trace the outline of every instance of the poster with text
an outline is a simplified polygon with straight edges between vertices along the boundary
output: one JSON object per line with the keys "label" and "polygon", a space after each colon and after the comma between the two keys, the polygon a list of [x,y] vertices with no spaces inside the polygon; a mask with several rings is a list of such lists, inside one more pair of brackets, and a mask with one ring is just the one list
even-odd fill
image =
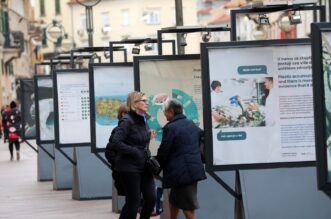
{"label": "poster with text", "polygon": [[56,76],[57,78],[57,96],[58,108],[59,140],[59,144],[77,144],[78,147],[80,143],[81,144],[90,143],[90,116],[89,93],[89,83],[88,72],[58,72]]}
{"label": "poster with text", "polygon": [[325,127],[326,127],[325,131],[326,131],[325,135],[326,137],[325,142],[327,147],[325,148],[326,152],[327,168],[327,181],[331,183],[331,65],[331,32],[323,32],[321,33],[322,37],[322,45],[323,53],[322,57],[323,69],[324,94],[325,108]]}
{"label": "poster with text", "polygon": [[21,89],[22,95],[21,94],[22,100],[22,104],[21,108],[22,112],[22,118],[23,134],[25,139],[34,139],[36,138],[36,134],[35,113],[35,107],[34,100],[35,96],[34,91],[34,81],[30,79],[22,79],[20,82]]}
{"label": "poster with text", "polygon": [[288,162],[315,161],[314,121],[312,89],[311,46],[299,44],[284,46],[217,48],[208,50],[209,62],[211,110],[210,114],[212,121],[213,165],[229,165],[252,164]]}
{"label": "poster with text", "polygon": [[37,82],[38,110],[39,114],[38,116],[39,122],[38,120],[39,141],[53,141],[54,139],[54,114],[53,91],[53,82],[51,77],[39,77],[37,78]]}
{"label": "poster with text", "polygon": [[139,63],[140,90],[146,94],[149,100],[148,112],[151,117],[148,122],[150,128],[156,131],[156,135],[155,139],[151,140],[150,147],[152,155],[156,154],[162,138],[162,128],[167,122],[163,112],[164,104],[170,98],[175,99],[182,103],[183,105],[184,114],[198,126],[203,128],[201,77],[201,68],[200,59],[189,59],[177,60],[174,57],[173,60],[140,60]]}
{"label": "poster with text", "polygon": [[108,142],[112,129],[118,125],[117,113],[119,108],[122,103],[126,104],[126,100],[129,93],[134,90],[133,66],[95,66],[93,69],[94,83],[95,119],[95,136],[96,148],[105,148]]}

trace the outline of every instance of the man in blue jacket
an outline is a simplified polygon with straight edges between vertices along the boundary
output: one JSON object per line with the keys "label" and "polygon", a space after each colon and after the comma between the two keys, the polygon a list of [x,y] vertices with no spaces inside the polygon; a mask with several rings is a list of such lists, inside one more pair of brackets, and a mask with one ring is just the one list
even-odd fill
{"label": "man in blue jacket", "polygon": [[164,114],[168,122],[163,128],[163,135],[161,144],[156,157],[160,164],[163,171],[163,188],[171,188],[169,199],[170,207],[171,219],[176,219],[180,209],[182,209],[186,218],[187,219],[195,219],[195,209],[199,208],[197,197],[197,182],[206,178],[205,172],[201,158],[200,145],[200,129],[191,120],[187,119],[183,112],[182,104],[175,100],[170,100],[165,103]]}

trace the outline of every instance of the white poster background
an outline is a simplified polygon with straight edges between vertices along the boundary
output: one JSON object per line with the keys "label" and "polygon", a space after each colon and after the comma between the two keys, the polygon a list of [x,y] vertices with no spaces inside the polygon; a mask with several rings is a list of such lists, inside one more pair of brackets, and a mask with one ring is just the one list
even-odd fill
{"label": "white poster background", "polygon": [[51,89],[53,89],[53,83],[52,78],[38,78],[37,81],[38,91],[37,89],[39,100],[39,125],[40,141],[45,141],[54,140],[54,118],[53,116],[53,121],[49,121],[53,124],[47,124],[47,122],[50,118],[49,117],[53,112],[54,114],[54,108],[53,97],[45,98],[43,93],[41,93],[39,89],[43,87]]}
{"label": "white poster background", "polygon": [[57,74],[57,93],[58,97],[59,127],[59,143],[62,144],[87,143],[90,143],[90,118],[89,111],[90,107],[89,102],[89,82],[88,73],[61,73]]}
{"label": "white poster background", "polygon": [[[163,112],[162,108],[166,100],[162,103],[156,103],[156,97],[169,96],[166,98],[173,98],[172,95],[177,95],[177,91],[185,93],[178,96],[179,101],[183,100],[183,106],[184,114],[190,119],[191,119],[203,129],[202,93],[201,88],[201,65],[199,59],[193,59],[191,60],[143,60],[139,62],[140,72],[140,90],[145,93],[149,100],[153,96],[153,101],[150,100],[149,104],[149,113],[151,117],[149,120],[149,126],[157,132],[156,138],[151,140],[150,144],[150,148],[152,155],[156,155],[158,147],[160,146],[162,133],[162,128],[167,122]],[[196,109],[196,112],[191,108]]]}
{"label": "white poster background", "polygon": [[[134,90],[133,67],[129,66],[113,66],[101,67],[97,66],[99,67],[94,67],[94,91],[95,101],[99,97],[117,97],[119,96],[127,98],[128,94]],[[111,132],[117,125],[117,118],[115,124],[107,125],[100,125],[97,120],[97,115],[95,115],[96,119],[95,125],[96,129],[96,148],[105,148],[108,142]]]}
{"label": "white poster background", "polygon": [[[281,162],[314,161],[315,157],[314,129],[311,78],[312,73],[311,66],[311,49],[309,45],[296,45],[294,46],[281,46],[250,48],[209,49],[210,82],[217,80],[222,83],[222,89],[228,97],[235,96],[239,96],[243,101],[244,108],[247,108],[250,98],[256,96],[256,88],[253,82],[263,82],[266,77],[273,77],[273,88],[271,89],[273,93],[273,109],[269,110],[271,114],[261,106],[261,112],[265,112],[266,120],[273,120],[273,124],[259,127],[235,127],[215,128],[214,123],[212,128],[213,138],[213,165],[220,165],[268,163]],[[260,66],[262,65],[266,66],[267,74],[239,74],[238,66]],[[247,134],[246,139],[242,140],[218,140],[217,135],[221,132],[243,132]],[[211,102],[215,101],[213,96],[211,96]]]}

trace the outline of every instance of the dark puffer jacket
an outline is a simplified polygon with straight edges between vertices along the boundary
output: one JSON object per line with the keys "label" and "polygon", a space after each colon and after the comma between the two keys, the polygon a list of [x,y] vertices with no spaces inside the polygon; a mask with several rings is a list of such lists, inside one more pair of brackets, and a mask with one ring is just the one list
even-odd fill
{"label": "dark puffer jacket", "polygon": [[194,182],[206,179],[206,177],[201,157],[200,147],[199,144],[200,130],[192,121],[187,119],[183,114],[177,115],[164,126],[162,142],[158,150],[157,159],[160,163],[163,170],[163,187],[168,188],[177,187],[193,183]]}
{"label": "dark puffer jacket", "polygon": [[146,159],[147,161],[149,151],[148,146],[150,141],[150,137],[149,128],[143,116],[139,115],[135,111],[131,111],[120,120],[116,131],[113,136],[111,148],[118,152],[115,159],[115,170],[121,172],[143,172],[145,167]]}

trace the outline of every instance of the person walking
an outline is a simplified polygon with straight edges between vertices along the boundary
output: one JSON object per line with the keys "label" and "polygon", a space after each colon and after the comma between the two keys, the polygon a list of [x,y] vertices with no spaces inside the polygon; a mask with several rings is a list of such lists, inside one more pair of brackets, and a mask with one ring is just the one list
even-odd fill
{"label": "person walking", "polygon": [[122,209],[121,218],[126,219],[136,219],[137,214],[141,203],[141,195],[143,199],[143,203],[140,213],[140,219],[149,219],[153,210],[156,200],[154,176],[146,169],[146,162],[150,153],[149,148],[149,143],[151,138],[154,137],[147,124],[147,116],[148,100],[144,93],[135,91],[129,94],[127,100],[127,105],[130,111],[120,120],[112,140],[112,148],[118,153],[115,158],[115,171],[119,172],[120,181],[123,185],[125,197],[125,208]]}
{"label": "person walking", "polygon": [[1,111],[2,121],[2,125],[4,138],[4,142],[5,144],[8,139],[8,130],[6,126],[6,120],[8,116],[8,114],[11,110],[9,105],[5,105],[7,106]]}
{"label": "person walking", "polygon": [[20,145],[19,140],[21,132],[21,116],[20,112],[17,108],[17,105],[15,101],[10,102],[10,111],[6,114],[5,123],[6,128],[8,133],[8,137],[10,156],[10,160],[13,160],[13,150],[14,150],[13,146],[15,145],[16,153],[16,159],[20,161]]}
{"label": "person walking", "polygon": [[163,128],[163,134],[161,144],[158,150],[156,158],[159,162],[163,171],[163,188],[171,188],[169,197],[170,209],[170,219],[176,219],[181,208],[186,218],[187,219],[195,219],[195,209],[199,208],[197,197],[197,182],[206,179],[204,168],[202,161],[200,147],[200,137],[201,129],[197,127],[194,123],[183,115],[183,107],[181,103],[175,100],[169,100],[165,103],[164,114],[168,122]]}

